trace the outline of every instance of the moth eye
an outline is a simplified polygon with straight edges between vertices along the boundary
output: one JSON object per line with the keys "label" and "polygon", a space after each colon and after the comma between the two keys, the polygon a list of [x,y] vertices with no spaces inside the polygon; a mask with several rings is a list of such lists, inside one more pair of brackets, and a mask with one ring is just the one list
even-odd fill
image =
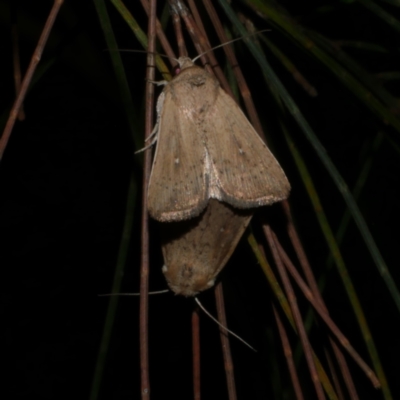
{"label": "moth eye", "polygon": [[168,271],[168,267],[165,265],[163,265],[162,270],[163,273],[166,273]]}

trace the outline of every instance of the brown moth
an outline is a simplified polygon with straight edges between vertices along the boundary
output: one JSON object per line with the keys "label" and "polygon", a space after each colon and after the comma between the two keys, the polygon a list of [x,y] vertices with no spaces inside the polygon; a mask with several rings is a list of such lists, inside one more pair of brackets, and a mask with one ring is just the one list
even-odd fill
{"label": "brown moth", "polygon": [[176,294],[187,296],[194,296],[200,292],[213,286],[218,274],[226,264],[250,221],[254,210],[236,210],[230,206],[211,198],[203,213],[199,216],[190,220],[161,224],[162,246],[164,261],[163,271],[170,289]]}
{"label": "brown moth", "polygon": [[241,209],[268,205],[287,198],[290,190],[290,185],[280,165],[232,98],[221,88],[217,79],[202,68],[197,66],[188,57],[180,57],[179,62],[181,71],[171,82],[167,83],[158,100],[157,107],[158,118],[155,130],[157,143],[148,189],[148,209],[151,216],[157,220],[167,222],[184,220],[198,216],[205,208],[210,199],[216,199]]}

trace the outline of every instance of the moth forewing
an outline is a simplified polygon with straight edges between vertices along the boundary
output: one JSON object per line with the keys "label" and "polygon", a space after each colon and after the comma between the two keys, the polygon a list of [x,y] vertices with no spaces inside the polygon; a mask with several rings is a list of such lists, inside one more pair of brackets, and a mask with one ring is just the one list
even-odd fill
{"label": "moth forewing", "polygon": [[216,278],[219,273],[226,264],[249,223],[254,210],[236,210],[230,206],[213,199],[211,199],[203,213],[198,217],[190,220],[161,224],[162,249],[164,260],[163,272],[170,288],[176,294],[187,296],[194,296],[200,292],[213,286]]}
{"label": "moth forewing", "polygon": [[182,116],[182,108],[173,93],[173,86],[167,85],[162,94],[164,99],[160,106],[160,113],[158,125],[157,144],[148,189],[148,209],[151,216],[160,221],[177,221],[197,216],[205,207],[208,201],[209,175],[206,171],[205,158],[205,150],[200,137],[189,133],[195,131],[194,122]]}
{"label": "moth forewing", "polygon": [[222,200],[238,208],[248,208],[271,204],[287,197],[291,187],[283,171],[268,148],[258,135],[236,103],[221,88],[217,79],[202,68],[194,65],[189,58],[183,57],[179,59],[181,71],[164,89],[162,95],[164,99],[159,108],[157,146],[148,191],[148,208],[152,217],[161,221],[179,221],[200,215],[210,198]]}
{"label": "moth forewing", "polygon": [[290,185],[281,167],[269,149],[254,129],[237,104],[222,88],[218,88],[218,94],[215,106],[208,114],[204,124],[204,131],[206,146],[211,158],[212,170],[212,177],[211,181],[213,186],[210,190],[215,197],[239,208],[248,208],[269,205],[287,198],[290,190]]}

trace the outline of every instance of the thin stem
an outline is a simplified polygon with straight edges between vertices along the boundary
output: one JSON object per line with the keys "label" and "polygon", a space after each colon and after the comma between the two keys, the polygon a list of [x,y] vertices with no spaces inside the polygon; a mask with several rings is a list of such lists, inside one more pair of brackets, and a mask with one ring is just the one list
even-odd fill
{"label": "thin stem", "polygon": [[[300,239],[294,226],[289,203],[288,201],[282,202],[282,207],[286,215],[288,223],[287,227],[288,231],[288,235],[291,241],[310,288],[315,298],[320,304],[327,314],[329,314],[319,290],[309,262]],[[346,385],[351,398],[355,400],[359,398],[345,358],[336,343],[335,343],[330,336],[329,341],[334,352]],[[339,390],[337,395],[340,396]]]}
{"label": "thin stem", "polygon": [[314,385],[318,400],[324,400],[325,398],[321,383],[318,376],[312,353],[312,348],[308,339],[298,306],[297,301],[292,286],[290,282],[279,253],[277,249],[273,234],[271,229],[268,225],[263,227],[269,245],[285,290],[292,312],[299,336],[303,346],[312,381]]}
{"label": "thin stem", "polygon": [[[271,289],[279,303],[290,325],[298,336],[297,329],[287,298],[275,276],[273,271],[267,260],[263,250],[262,251],[253,234],[248,234],[248,241],[266,277]],[[316,354],[313,352],[313,356],[320,379],[327,394],[330,400],[338,400],[337,396],[321,363]]]}
{"label": "thin stem", "polygon": [[[229,400],[236,400],[237,398],[236,388],[234,376],[234,366],[233,362],[230,348],[229,339],[224,330],[220,327],[220,335],[223,354],[225,371],[227,382],[228,394]],[[223,294],[223,290],[221,282],[217,284],[215,289],[215,293],[217,312],[219,321],[225,328],[227,325],[227,323],[225,311]]]}
{"label": "thin stem", "polygon": [[[142,213],[141,262],[140,281],[140,328],[140,358],[141,380],[141,396],[142,400],[150,400],[150,383],[149,370],[148,347],[148,288],[149,266],[149,239],[148,224],[147,201],[147,187],[150,175],[151,163],[151,151],[149,148],[144,154],[143,185],[143,193],[142,202],[143,206]],[[152,131],[154,108],[154,86],[151,82],[155,79],[154,57],[156,33],[156,0],[151,0],[149,11],[148,40],[147,70],[146,77],[147,80],[145,102],[146,102],[145,125],[145,138],[149,137]]]}
{"label": "thin stem", "polygon": [[34,73],[42,55],[45,46],[59,11],[63,3],[63,0],[54,0],[53,5],[48,17],[37,45],[35,49],[26,73],[22,82],[21,88],[13,105],[3,133],[0,140],[0,162],[3,157],[4,153],[6,147],[17,117],[21,108]]}
{"label": "thin stem", "polygon": [[178,45],[179,56],[181,57],[188,56],[187,51],[184,39],[183,37],[181,20],[179,14],[175,9],[171,7],[171,12],[173,25],[175,33],[176,40]]}
{"label": "thin stem", "polygon": [[192,313],[192,341],[193,363],[193,380],[194,400],[201,400],[201,387],[200,382],[201,382],[200,378],[201,374],[200,363],[200,325],[198,309],[197,307]]}
{"label": "thin stem", "polygon": [[[17,97],[21,87],[21,73],[20,56],[18,35],[17,12],[17,2],[10,2],[11,18],[11,25],[12,47],[13,69],[14,74],[14,78],[15,92]],[[25,119],[25,115],[23,105],[22,103],[18,115],[18,119],[21,121]]]}
{"label": "thin stem", "polygon": [[[205,34],[197,25],[188,8],[179,0],[169,0],[179,12],[185,23],[186,27],[199,54],[205,68],[209,73],[214,73],[224,90],[234,98],[232,91],[225,76],[222,71],[212,51],[205,53],[203,52],[210,49],[209,42]],[[194,2],[191,6],[195,7]]]}
{"label": "thin stem", "polygon": [[[168,57],[169,61],[173,67],[177,65],[176,59],[176,55],[175,55],[169,42],[158,19],[156,17],[156,28],[157,36],[165,53]],[[149,0],[141,0],[142,5],[144,8],[148,16],[150,11],[149,4]],[[116,0],[110,0],[115,3],[121,4],[120,7],[122,7],[123,6],[121,2]]]}
{"label": "thin stem", "polygon": [[375,374],[362,359],[349,342],[330,317],[326,310],[317,299],[315,299],[312,293],[305,283],[289,258],[277,239],[275,235],[271,232],[270,234],[274,239],[274,244],[287,269],[300,288],[307,299],[312,305],[331,331],[342,345],[348,352],[354,360],[366,374],[376,388],[380,387],[380,383]]}
{"label": "thin stem", "polygon": [[273,306],[273,310],[279,333],[282,343],[283,350],[288,366],[289,372],[297,400],[302,400],[304,399],[299,380],[293,360],[293,356],[289,340],[285,329],[280,316],[275,306]]}

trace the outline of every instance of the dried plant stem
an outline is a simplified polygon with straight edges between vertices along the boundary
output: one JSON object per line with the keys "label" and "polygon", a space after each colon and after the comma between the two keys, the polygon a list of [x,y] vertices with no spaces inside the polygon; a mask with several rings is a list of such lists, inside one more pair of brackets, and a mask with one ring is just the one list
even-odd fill
{"label": "dried plant stem", "polygon": [[171,7],[171,10],[173,25],[178,46],[179,56],[179,57],[183,57],[188,55],[184,39],[183,37],[181,20],[179,14],[175,9]]}
{"label": "dried plant stem", "polygon": [[263,228],[272,253],[288,299],[296,326],[304,350],[312,381],[314,385],[318,399],[321,400],[325,399],[325,397],[320,380],[319,379],[312,354],[312,349],[308,339],[297,303],[295,295],[279,253],[270,227],[268,225]]}
{"label": "dried plant stem", "polygon": [[292,351],[290,345],[286,331],[283,324],[280,316],[275,306],[273,306],[273,310],[278,329],[280,336],[285,357],[287,362],[290,375],[297,400],[302,400],[304,399],[301,388],[295,365],[294,364]]}
{"label": "dried plant stem", "polygon": [[317,299],[315,299],[312,293],[305,283],[275,236],[275,235],[271,230],[270,234],[274,241],[274,245],[278,252],[280,257],[279,260],[282,260],[285,266],[305,296],[326,324],[333,334],[347,351],[349,354],[365,373],[376,388],[380,387],[380,383],[375,374],[362,359],[352,346],[350,344],[348,340],[338,328],[324,308]]}
{"label": "dried plant stem", "polygon": [[[140,359],[141,381],[141,396],[142,400],[150,400],[150,383],[149,370],[148,347],[148,288],[149,266],[149,240],[148,223],[147,200],[147,188],[150,175],[151,163],[151,151],[149,148],[144,155],[143,184],[143,195],[142,202],[143,206],[142,213],[141,263],[140,276],[140,328]],[[146,80],[147,78],[145,101],[146,106],[145,123],[145,138],[149,137],[153,128],[154,106],[154,85],[150,82],[154,81],[155,74],[154,59],[156,32],[156,0],[150,0],[148,32],[148,44],[147,67]]]}
{"label": "dried plant stem", "polygon": [[331,373],[332,379],[338,398],[338,400],[344,400],[344,398],[342,390],[336,371],[331,355],[331,354],[326,347],[324,350],[326,359],[328,364],[328,367]]}
{"label": "dried plant stem", "polygon": [[192,340],[193,362],[193,382],[194,400],[201,400],[201,382],[200,378],[201,374],[200,361],[200,325],[198,309],[197,307],[192,313]]}
{"label": "dried plant stem", "polygon": [[[270,287],[279,303],[289,323],[298,336],[298,333],[294,319],[287,298],[280,285],[265,256],[264,251],[262,251],[253,234],[248,234],[248,241],[264,272],[269,283]],[[319,376],[326,392],[331,400],[337,400],[337,396],[325,371],[317,355],[313,351],[313,355]]]}
{"label": "dried plant stem", "polygon": [[60,9],[63,3],[63,0],[55,0],[46,22],[32,57],[26,73],[22,82],[21,88],[13,105],[0,141],[0,162],[2,158],[17,117],[18,115],[24,100],[30,83],[37,66],[40,60],[46,43]]}
{"label": "dried plant stem", "polygon": [[[20,91],[21,85],[21,73],[20,56],[19,47],[18,32],[17,15],[17,11],[16,2],[10,2],[11,14],[11,26],[12,48],[13,67],[14,75],[14,79],[16,97]],[[18,119],[21,121],[25,119],[25,115],[23,107],[23,103],[22,103],[19,110],[18,115]]]}
{"label": "dried plant stem", "polygon": [[347,363],[343,353],[339,348],[334,340],[330,336],[330,342],[336,357],[338,363],[349,394],[352,400],[357,400],[359,399],[356,388],[354,383]]}
{"label": "dried plant stem", "polygon": [[[237,398],[236,388],[234,376],[234,367],[231,353],[229,340],[228,336],[224,330],[220,327],[220,335],[223,355],[225,371],[227,382],[228,394],[229,400],[236,400]],[[227,323],[225,311],[223,294],[223,290],[221,282],[217,284],[215,289],[215,293],[217,312],[219,322],[225,327],[227,327]]]}
{"label": "dried plant stem", "polygon": [[195,0],[188,0],[189,7],[193,15],[193,17],[198,27],[203,34],[208,47],[206,48],[211,48],[211,45],[207,37],[205,28],[199,12],[198,11]]}
{"label": "dried plant stem", "polygon": [[[207,47],[204,44],[204,37],[201,33],[194,20],[189,10],[185,4],[180,0],[169,0],[169,3],[173,12],[178,15],[183,19],[192,39],[197,50],[199,54],[203,52]],[[207,60],[205,56],[201,57],[203,63],[206,64]]]}
{"label": "dried plant stem", "polygon": [[[208,40],[205,33],[197,25],[188,8],[179,0],[168,0],[174,4],[180,15],[184,21],[187,29],[199,54],[202,54],[201,59],[205,69],[210,73],[214,73],[224,90],[234,98],[232,91],[225,76],[222,71],[212,51],[207,52],[207,54],[203,54],[205,50],[209,50]],[[195,7],[195,3],[191,4]],[[209,63],[206,61],[209,60]],[[212,69],[210,66],[211,63]]]}
{"label": "dried plant stem", "polygon": [[[316,299],[327,314],[329,314],[326,306],[321,295],[316,281],[311,269],[311,267],[301,242],[294,225],[291,213],[290,206],[288,201],[282,201],[282,208],[287,218],[288,224],[287,228],[289,237],[291,241],[311,291]],[[335,355],[348,391],[351,399],[358,400],[358,395],[346,361],[341,350],[340,350],[335,341],[330,338],[330,343]]]}
{"label": "dried plant stem", "polygon": [[[176,57],[168,40],[162,29],[162,27],[158,19],[156,17],[156,28],[157,36],[163,48],[165,53],[168,57],[169,61],[173,67],[177,65],[176,60],[175,62]],[[149,4],[149,0],[140,0],[143,6],[148,16],[150,11]]]}

